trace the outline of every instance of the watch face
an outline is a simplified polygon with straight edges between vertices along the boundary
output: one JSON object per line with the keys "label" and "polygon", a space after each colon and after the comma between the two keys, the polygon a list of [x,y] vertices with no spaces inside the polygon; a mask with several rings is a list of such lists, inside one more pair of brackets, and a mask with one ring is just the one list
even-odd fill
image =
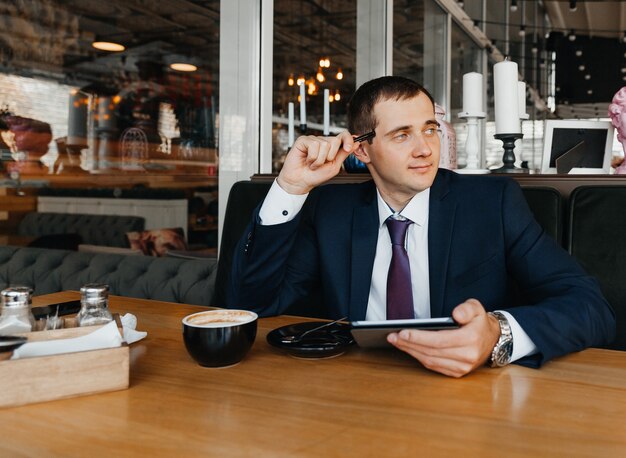
{"label": "watch face", "polygon": [[508,341],[501,344],[497,350],[494,360],[497,366],[503,366],[509,363],[512,355],[513,345],[512,339]]}

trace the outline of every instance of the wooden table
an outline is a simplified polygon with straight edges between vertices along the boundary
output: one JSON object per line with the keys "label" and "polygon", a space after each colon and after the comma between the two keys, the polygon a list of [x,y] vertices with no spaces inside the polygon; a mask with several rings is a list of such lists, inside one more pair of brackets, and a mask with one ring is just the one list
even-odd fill
{"label": "wooden table", "polygon": [[[237,366],[221,369],[200,368],[187,354],[182,341],[180,320],[186,315],[202,308],[169,303],[113,297],[110,306],[115,311],[136,313],[140,330],[148,331],[148,338],[131,346],[131,387],[127,390],[0,410],[0,456],[318,456],[595,456],[626,456],[626,353],[593,349],[555,360],[538,371],[513,365],[503,369],[484,368],[462,379],[452,379],[427,371],[409,357],[394,350],[367,351],[354,348],[344,355],[324,360],[294,359],[271,348],[264,339],[270,329],[303,319],[285,316],[260,320],[258,337],[249,355]],[[35,298],[35,306],[76,298],[77,293],[61,293]]]}

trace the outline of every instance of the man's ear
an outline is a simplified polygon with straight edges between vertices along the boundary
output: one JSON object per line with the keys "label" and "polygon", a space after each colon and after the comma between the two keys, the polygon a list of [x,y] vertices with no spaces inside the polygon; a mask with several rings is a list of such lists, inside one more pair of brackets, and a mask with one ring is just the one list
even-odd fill
{"label": "man's ear", "polygon": [[362,162],[366,164],[370,162],[371,162],[370,158],[368,153],[364,147],[363,144],[360,144],[357,150],[355,150],[353,154]]}

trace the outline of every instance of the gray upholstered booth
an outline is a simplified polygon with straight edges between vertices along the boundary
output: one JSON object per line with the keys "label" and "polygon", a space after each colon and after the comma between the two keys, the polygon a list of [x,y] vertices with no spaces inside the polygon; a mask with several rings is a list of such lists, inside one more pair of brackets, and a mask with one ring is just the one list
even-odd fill
{"label": "gray upholstered booth", "polygon": [[85,244],[100,245],[118,247],[129,247],[125,232],[144,230],[145,222],[144,217],[132,216],[110,215],[33,212],[25,215],[18,227],[18,234],[24,236],[31,236],[35,237],[64,234],[77,234]]}
{"label": "gray upholstered booth", "polygon": [[626,186],[582,186],[575,189],[570,198],[569,215],[569,227],[567,233],[567,242],[570,253],[577,258],[585,270],[597,279],[606,298],[615,310],[617,325],[617,336],[610,348],[626,351],[626,214],[622,208],[626,203]]}
{"label": "gray upholstered booth", "polygon": [[212,305],[217,267],[216,259],[198,260],[189,260],[163,257],[137,256],[129,256],[113,254],[98,254],[49,249],[2,246],[0,250],[0,289],[15,285],[24,285],[32,287],[36,295],[68,290],[79,290],[82,285],[91,282],[101,282],[109,285],[111,294],[133,297],[198,305]]}

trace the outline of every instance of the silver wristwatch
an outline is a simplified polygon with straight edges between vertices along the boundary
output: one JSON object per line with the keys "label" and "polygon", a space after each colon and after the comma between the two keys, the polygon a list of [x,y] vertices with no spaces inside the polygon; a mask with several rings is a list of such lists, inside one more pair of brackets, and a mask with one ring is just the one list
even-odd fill
{"label": "silver wristwatch", "polygon": [[498,321],[500,328],[500,337],[493,349],[490,357],[489,364],[492,367],[501,367],[510,363],[513,350],[513,339],[509,323],[505,315],[497,311],[495,312],[489,312],[489,314],[495,317]]}

